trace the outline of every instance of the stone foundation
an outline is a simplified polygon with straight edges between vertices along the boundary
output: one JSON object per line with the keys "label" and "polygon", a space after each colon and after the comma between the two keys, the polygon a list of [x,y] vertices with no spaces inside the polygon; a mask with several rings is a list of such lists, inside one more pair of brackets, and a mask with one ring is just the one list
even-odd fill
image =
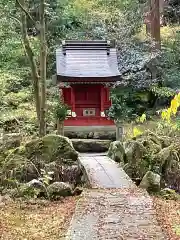
{"label": "stone foundation", "polygon": [[109,140],[113,140],[113,142],[116,138],[116,131],[115,126],[98,126],[76,127],[73,126],[69,127],[65,127],[65,136],[66,136],[71,139],[92,139]]}

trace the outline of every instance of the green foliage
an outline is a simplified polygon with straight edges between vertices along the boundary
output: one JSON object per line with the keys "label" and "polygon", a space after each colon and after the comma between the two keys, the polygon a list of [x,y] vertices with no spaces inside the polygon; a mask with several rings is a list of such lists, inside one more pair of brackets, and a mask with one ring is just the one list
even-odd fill
{"label": "green foliage", "polygon": [[[153,104],[157,98],[171,97],[178,86],[180,77],[179,70],[179,58],[180,54],[179,49],[179,33],[175,31],[173,39],[163,40],[163,44],[161,56],[158,52],[151,56],[149,50],[152,43],[149,39],[139,39],[138,35],[142,28],[143,24],[143,13],[144,1],[119,0],[115,1],[89,0],[66,0],[62,1],[58,0],[52,1],[47,0],[48,5],[46,13],[47,27],[46,33],[48,46],[48,76],[51,77],[55,72],[55,50],[59,45],[62,39],[103,39],[116,40],[116,46],[118,50],[118,57],[119,69],[122,75],[122,80],[117,85],[129,86],[125,94],[122,89],[122,94],[112,94],[113,105],[109,111],[109,117],[116,119],[134,119],[154,106]],[[9,114],[10,118],[14,116],[24,120],[23,131],[30,134],[37,130],[37,123],[34,118],[34,105],[30,114],[30,109],[33,104],[29,87],[31,84],[31,79],[29,65],[21,40],[21,34],[18,20],[19,16],[15,3],[11,1],[3,1],[0,9],[1,17],[0,22],[1,26],[0,35],[0,41],[1,45],[0,56],[2,60],[0,64],[0,121],[3,122]],[[54,92],[52,91],[53,87],[48,85],[47,119],[47,123],[52,125],[55,117],[64,120],[67,116],[68,106],[64,106],[56,102]],[[39,62],[39,43],[38,32],[34,27],[28,18],[28,32],[33,50],[36,57],[36,61]],[[34,1],[28,0],[28,9],[35,20],[38,20],[38,12],[39,0]],[[151,93],[151,100],[145,101],[135,96],[134,92],[142,92],[142,90]],[[156,65],[157,78],[152,80],[152,73],[154,69]]]}
{"label": "green foliage", "polygon": [[171,24],[180,23],[180,4],[178,0],[171,0],[167,1],[168,5],[167,3],[164,10],[164,15],[163,17],[166,24],[169,23]]}
{"label": "green foliage", "polygon": [[[129,121],[134,120],[139,116],[140,116],[144,113],[146,113],[150,106],[150,95],[147,91],[134,90],[130,87],[119,87],[114,90],[113,90],[111,95],[112,99],[112,105],[109,110],[108,113],[109,117],[118,120],[122,121],[123,120]],[[149,114],[146,114],[146,117],[149,118]]]}
{"label": "green foliage", "polygon": [[32,101],[32,94],[29,90],[25,90],[25,89],[20,91],[16,93],[14,93],[12,92],[7,94],[4,98],[4,105],[12,106],[14,107],[18,107],[23,101],[23,103],[27,102]]}
{"label": "green foliage", "polygon": [[127,104],[127,98],[128,98],[126,94],[122,95],[118,95],[112,94],[111,99],[112,97],[112,105],[108,111],[108,115],[111,119],[115,119],[117,121],[123,121],[132,118],[133,112],[133,108],[128,107]]}
{"label": "green foliage", "polygon": [[175,92],[172,88],[168,87],[159,87],[156,85],[155,85],[150,88],[150,89],[155,96],[160,97],[173,97],[175,93]]}
{"label": "green foliage", "polygon": [[54,109],[54,115],[55,119],[60,120],[58,121],[63,121],[67,118],[68,114],[68,110],[70,109],[68,105],[63,104],[59,101],[55,104]]}
{"label": "green foliage", "polygon": [[47,172],[46,170],[42,169],[41,170],[41,176],[43,176],[38,179],[46,186],[47,186],[50,184],[50,180],[51,182],[53,178],[51,176],[55,173],[53,172]]}
{"label": "green foliage", "polygon": [[162,49],[162,50],[159,67],[161,74],[162,83],[164,87],[168,87],[174,89],[174,90],[178,90],[180,86],[180,80],[179,82],[180,76],[180,70],[179,72],[180,64],[180,33],[178,29],[174,27],[167,29],[170,31],[170,35],[169,38],[165,38],[163,41],[164,46]]}

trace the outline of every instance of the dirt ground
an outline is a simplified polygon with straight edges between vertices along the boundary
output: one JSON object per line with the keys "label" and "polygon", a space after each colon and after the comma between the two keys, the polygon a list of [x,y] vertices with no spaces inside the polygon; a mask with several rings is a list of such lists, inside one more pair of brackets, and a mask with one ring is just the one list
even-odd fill
{"label": "dirt ground", "polygon": [[12,202],[0,207],[0,239],[3,240],[60,240],[64,235],[69,225],[69,223],[74,212],[76,203],[76,198],[70,197],[56,202],[40,201],[16,202]]}
{"label": "dirt ground", "polygon": [[158,221],[159,221],[164,231],[168,234],[169,238],[169,240],[180,240],[180,201],[169,200],[161,199],[163,198],[154,197],[154,205],[156,209]]}

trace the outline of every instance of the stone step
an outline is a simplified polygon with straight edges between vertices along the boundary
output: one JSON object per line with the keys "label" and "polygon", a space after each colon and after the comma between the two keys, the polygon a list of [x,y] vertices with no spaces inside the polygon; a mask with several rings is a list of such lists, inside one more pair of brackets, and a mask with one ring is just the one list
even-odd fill
{"label": "stone step", "polygon": [[112,140],[108,140],[92,139],[71,139],[74,147],[76,151],[80,152],[81,153],[102,153],[108,151],[111,141]]}

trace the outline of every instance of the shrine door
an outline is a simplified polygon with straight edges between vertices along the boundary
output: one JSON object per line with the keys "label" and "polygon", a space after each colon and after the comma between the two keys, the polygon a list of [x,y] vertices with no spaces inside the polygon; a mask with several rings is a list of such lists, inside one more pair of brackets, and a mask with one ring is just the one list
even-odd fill
{"label": "shrine door", "polygon": [[101,98],[100,93],[101,95],[101,87],[100,85],[82,84],[80,85],[75,85],[73,86],[75,98],[75,110],[78,118],[79,117],[81,119],[92,119],[98,117],[100,117],[100,112]]}

